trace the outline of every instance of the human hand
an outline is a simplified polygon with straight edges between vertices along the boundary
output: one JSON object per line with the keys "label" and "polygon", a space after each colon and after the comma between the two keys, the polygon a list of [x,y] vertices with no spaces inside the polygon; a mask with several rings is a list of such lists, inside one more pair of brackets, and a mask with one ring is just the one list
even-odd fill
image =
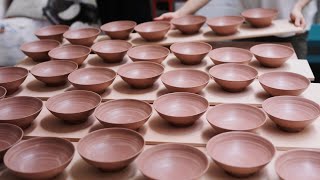
{"label": "human hand", "polygon": [[290,16],[291,20],[295,26],[299,27],[303,27],[301,28],[305,29],[306,25],[305,19],[300,8],[294,8],[291,12]]}
{"label": "human hand", "polygon": [[154,20],[159,21],[169,21],[175,18],[176,18],[180,17],[177,12],[167,12],[169,13],[165,13],[158,17],[154,18]]}

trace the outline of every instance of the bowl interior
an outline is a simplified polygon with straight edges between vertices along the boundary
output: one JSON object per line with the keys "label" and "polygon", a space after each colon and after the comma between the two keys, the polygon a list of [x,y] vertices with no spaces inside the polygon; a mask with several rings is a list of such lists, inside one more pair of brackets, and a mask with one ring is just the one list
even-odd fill
{"label": "bowl interior", "polygon": [[129,42],[121,40],[106,40],[104,41],[103,41],[96,43],[92,46],[92,50],[97,52],[104,53],[119,53],[124,52],[131,48],[132,45]]}
{"label": "bowl interior", "polygon": [[224,16],[220,17],[217,17],[208,19],[207,22],[209,26],[229,26],[241,24],[244,22],[244,18],[240,16]]}
{"label": "bowl interior", "polygon": [[21,47],[21,50],[27,52],[45,52],[50,51],[50,50],[55,48],[59,46],[61,44],[57,41],[53,40],[47,40],[43,39],[45,40],[39,40],[23,44]]}
{"label": "bowl interior", "polygon": [[270,72],[272,73],[267,73],[260,76],[259,77],[259,82],[269,87],[275,88],[276,89],[291,90],[304,89],[308,87],[310,83],[310,81],[305,77],[299,74],[287,72]]}
{"label": "bowl interior", "polygon": [[150,62],[133,62],[135,63],[131,63],[121,66],[118,70],[118,74],[121,76],[133,79],[145,79],[154,77],[158,76],[162,74],[164,70],[164,67],[161,65],[156,63]]}
{"label": "bowl interior", "polygon": [[132,28],[132,29],[136,26],[136,22],[132,21],[114,21],[103,25],[102,27],[101,25],[101,29],[104,31],[113,32],[127,30]]}
{"label": "bowl interior", "polygon": [[210,79],[209,75],[207,73],[197,70],[174,70],[164,73],[161,77],[161,81],[162,79],[163,83],[176,87],[186,87],[184,88],[191,87],[195,87],[200,86],[207,83]]}
{"label": "bowl interior", "polygon": [[184,16],[179,18],[175,18],[171,20],[171,23],[177,25],[194,25],[204,23],[206,21],[206,17],[202,16],[192,15],[186,15],[188,16]]}
{"label": "bowl interior", "polygon": [[230,63],[240,63],[250,61],[253,57],[252,53],[249,51],[241,48],[227,47],[222,47],[224,48],[220,48],[212,50],[209,54],[209,57],[212,59],[217,60],[221,62]]}
{"label": "bowl interior", "polygon": [[255,18],[263,18],[275,16],[277,14],[277,10],[273,9],[257,8],[253,9],[250,9],[243,12],[242,14],[244,17]]}
{"label": "bowl interior", "polygon": [[19,127],[15,125],[4,123],[0,123],[0,151],[6,150],[7,149],[21,140],[23,136],[23,130]]}
{"label": "bowl interior", "polygon": [[51,26],[47,26],[40,29],[35,32],[36,35],[42,36],[46,36],[55,35],[62,34],[68,30],[69,28],[69,26],[63,25],[53,25]]}
{"label": "bowl interior", "polygon": [[91,38],[89,37],[97,36],[100,32],[100,30],[96,28],[83,28],[81,29],[69,30],[64,33],[64,37],[67,38],[74,39]]}
{"label": "bowl interior", "polygon": [[105,68],[99,68],[94,67],[90,68],[85,68],[77,70],[71,73],[68,78],[69,81],[76,84],[87,85],[93,85],[107,82],[113,80],[116,76],[116,72],[111,69]]}
{"label": "bowl interior", "polygon": [[170,24],[169,22],[165,22],[161,21],[162,22],[147,22],[140,24],[135,27],[135,30],[138,32],[155,32],[162,31],[166,30],[170,28]]}
{"label": "bowl interior", "polygon": [[90,49],[90,48],[84,46],[74,45],[66,45],[68,46],[59,47],[54,49],[49,52],[49,56],[53,58],[60,59],[70,59],[83,57],[89,54],[91,50]]}
{"label": "bowl interior", "polygon": [[28,70],[24,68],[16,67],[2,67],[4,68],[0,68],[0,83],[7,83],[21,79],[27,76],[28,74]]}
{"label": "bowl interior", "polygon": [[231,64],[225,64],[217,65],[213,67],[209,70],[209,74],[215,78],[228,81],[245,81],[255,79],[258,74],[258,72],[253,68],[249,66],[245,65],[238,64],[234,64],[230,63]]}
{"label": "bowl interior", "polygon": [[156,59],[165,57],[171,52],[166,48],[161,46],[155,45],[143,45],[139,46],[132,48],[128,51],[128,55],[131,57],[138,59],[146,59],[144,60],[152,59]]}
{"label": "bowl interior", "polygon": [[201,42],[184,42],[180,43],[176,43],[170,46],[171,51],[175,52],[176,53],[190,55],[205,54],[209,52],[212,48],[209,44]]}
{"label": "bowl interior", "polygon": [[40,63],[34,66],[30,71],[32,74],[37,76],[44,77],[51,77],[65,75],[70,73],[78,68],[78,65],[75,63],[71,61],[66,61],[62,60],[60,61],[50,61],[42,63]]}
{"label": "bowl interior", "polygon": [[250,51],[256,55],[263,57],[270,58],[283,58],[290,57],[292,56],[294,52],[292,48],[283,45],[273,44],[258,44],[260,45],[256,45],[251,48]]}

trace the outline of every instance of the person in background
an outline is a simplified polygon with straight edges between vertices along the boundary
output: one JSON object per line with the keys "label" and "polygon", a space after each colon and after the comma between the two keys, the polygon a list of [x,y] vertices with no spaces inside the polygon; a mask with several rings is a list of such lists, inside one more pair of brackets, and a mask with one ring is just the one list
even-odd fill
{"label": "person in background", "polygon": [[[239,0],[242,7],[238,7],[243,9],[260,8],[272,8],[277,9],[279,13],[277,18],[284,19],[290,19],[294,24],[296,26],[304,28],[306,31],[303,33],[294,35],[290,34],[285,36],[277,37],[272,37],[254,38],[251,40],[262,42],[291,42],[296,52],[299,59],[305,59],[307,55],[307,45],[306,41],[308,32],[311,26],[317,11],[317,0],[261,0]],[[211,0],[188,0],[181,8],[174,12],[165,13],[160,16],[155,18],[154,20],[170,20],[174,18],[181,17],[189,14],[193,14],[197,12],[201,8],[207,4]]]}

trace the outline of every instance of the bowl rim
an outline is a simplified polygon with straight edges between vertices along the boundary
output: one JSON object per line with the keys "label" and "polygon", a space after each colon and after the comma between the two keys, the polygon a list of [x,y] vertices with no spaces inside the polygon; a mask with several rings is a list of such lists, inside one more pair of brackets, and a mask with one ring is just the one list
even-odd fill
{"label": "bowl rim", "polygon": [[[239,63],[250,62],[253,58],[254,57],[253,53],[248,50],[243,48],[233,47],[223,47],[219,48],[216,48],[212,50],[208,53],[209,58],[213,61],[216,61],[222,63]],[[240,61],[234,62],[230,62],[226,61],[216,58],[216,53],[222,53],[220,52],[224,50],[230,51],[234,51],[241,52],[241,53],[249,55],[251,57],[250,60]]]}
{"label": "bowl rim", "polygon": [[[20,46],[20,50],[23,52],[28,53],[44,53],[48,52],[53,49],[58,47],[62,45],[61,44],[59,41],[51,39],[40,39],[33,41],[24,43]],[[52,48],[45,50],[43,50],[31,51],[26,48],[26,46],[33,44],[42,43],[46,43],[44,42],[55,43],[56,43],[56,46]]]}
{"label": "bowl rim", "polygon": [[[48,61],[37,64],[34,66],[29,70],[32,75],[40,77],[51,78],[64,76],[69,74],[74,71],[78,69],[78,64],[73,61],[67,60],[60,60],[58,61]],[[50,76],[46,74],[39,75],[39,74],[35,72],[35,68],[37,67],[39,68],[44,65],[50,65],[52,63],[61,63],[61,65],[65,65],[67,63],[72,64],[74,68],[73,69],[72,71],[63,73],[64,74],[59,74],[52,76]]]}
{"label": "bowl rim", "polygon": [[[246,82],[256,79],[258,76],[258,71],[254,68],[248,65],[236,63],[223,63],[225,64],[221,64],[215,65],[209,69],[209,74],[213,79],[217,79],[222,81],[231,82]],[[248,68],[246,69],[250,69],[253,70],[256,75],[253,77],[249,78],[245,80],[229,80],[223,79],[219,77],[214,76],[212,75],[212,71],[214,71],[217,67],[215,66],[231,66],[233,65],[238,66],[242,66]]]}
{"label": "bowl rim", "polygon": [[[59,35],[61,35],[71,27],[67,25],[48,25],[50,26],[46,26],[39,29],[34,32],[34,33],[36,36],[45,37]],[[39,32],[52,28],[56,28],[58,27],[65,28],[67,29],[63,32],[53,33],[48,35],[44,35]]]}
{"label": "bowl rim", "polygon": [[[127,20],[116,20],[118,21],[114,21],[106,23],[100,26],[100,29],[105,32],[118,32],[130,30],[132,29],[132,31],[137,24],[135,21]],[[123,28],[119,30],[115,30],[113,31],[109,29],[108,30],[108,26],[110,26],[116,23],[121,23],[119,22],[130,23],[131,23],[131,26],[127,28]]]}
{"label": "bowl rim", "polygon": [[[245,22],[245,18],[241,16],[220,16],[216,17],[213,17],[209,18],[206,20],[206,24],[210,27],[219,27],[234,26],[243,24]],[[226,19],[233,18],[238,18],[239,22],[237,22],[226,24],[221,25],[219,24],[215,24],[211,22],[214,20],[219,19],[221,18],[228,18]]]}
{"label": "bowl rim", "polygon": [[0,83],[3,84],[8,83],[12,83],[16,81],[18,81],[24,79],[28,76],[29,72],[26,68],[15,66],[11,66],[13,67],[0,67],[0,71],[4,69],[19,69],[26,72],[27,73],[19,78],[13,80],[7,81],[1,81]]}
{"label": "bowl rim", "polygon": [[[206,22],[207,18],[205,16],[199,15],[185,15],[180,17],[174,18],[169,22],[172,24],[176,26],[186,26],[197,25],[204,24]],[[198,22],[193,23],[183,24],[179,23],[179,20],[185,19],[189,19],[187,18],[198,18],[197,21]]]}
{"label": "bowl rim", "polygon": [[[161,76],[161,80],[163,84],[178,88],[194,88],[203,86],[209,83],[210,79],[210,78],[209,74],[203,71],[195,69],[173,69],[175,70],[170,70],[162,74],[164,75]],[[208,76],[207,77],[206,81],[202,83],[195,86],[181,86],[177,85],[174,83],[168,83],[168,81],[166,81],[165,82],[164,77],[167,75],[171,73],[180,72],[192,72],[190,71],[194,72],[204,75]]]}
{"label": "bowl rim", "polygon": [[[154,78],[162,75],[163,74],[165,69],[164,66],[158,63],[150,61],[135,61],[137,62],[127,63],[122,65],[118,68],[117,73],[120,77],[122,77],[130,79],[134,79],[141,80]],[[120,71],[125,68],[136,64],[148,64],[160,67],[162,69],[160,73],[157,74],[147,78],[133,78],[125,75],[121,72]]]}
{"label": "bowl rim", "polygon": [[[136,32],[141,33],[154,33],[170,30],[171,26],[170,22],[164,21],[151,21],[147,22],[141,23],[135,26],[134,29]],[[158,29],[160,30],[151,31],[147,31],[139,29],[142,28],[140,27],[144,25],[148,25],[150,24],[162,24],[166,25],[166,27],[160,28]]]}
{"label": "bowl rim", "polygon": [[[111,54],[127,52],[131,47],[132,49],[132,44],[129,42],[125,40],[115,39],[111,39],[109,40],[105,40],[94,43],[91,47],[92,51],[96,53],[107,54]],[[105,46],[110,45],[108,46],[112,46],[111,43],[117,43],[117,42],[122,44],[123,45],[128,45],[128,49],[126,46],[125,50],[116,50],[113,52],[104,52],[100,50],[99,51],[97,46],[101,45]]]}
{"label": "bowl rim", "polygon": [[[49,51],[48,56],[49,54],[49,57],[53,59],[66,60],[68,59],[69,60],[73,59],[82,58],[89,55],[91,51],[91,48],[81,45],[77,45],[70,44],[66,45],[60,46]],[[69,58],[59,58],[52,54],[54,51],[58,51],[58,53],[61,49],[70,48],[70,47],[75,48],[79,48],[86,49],[88,52],[81,55]]]}
{"label": "bowl rim", "polygon": [[[212,47],[209,43],[197,41],[194,41],[190,42],[178,42],[174,43],[170,46],[170,50],[174,53],[179,54],[191,56],[200,55],[208,54],[212,49]],[[209,49],[204,52],[193,53],[191,54],[182,53],[178,51],[176,51],[177,46],[184,45],[191,45],[189,44],[194,45],[200,45],[204,47],[205,46],[209,48]]]}
{"label": "bowl rim", "polygon": [[[241,12],[241,16],[243,16],[245,18],[256,19],[267,18],[271,18],[278,15],[279,13],[277,9],[273,8],[250,8],[252,9],[243,10],[245,11]],[[246,14],[250,11],[252,11],[253,10],[266,10],[271,12],[272,14],[268,16],[260,17],[255,17],[249,16]]]}
{"label": "bowl rim", "polygon": [[[85,27],[87,28],[71,29],[70,29],[63,33],[63,37],[68,40],[68,39],[73,40],[79,40],[83,39],[92,38],[98,36],[101,32],[102,31],[98,28],[92,27]],[[70,37],[69,34],[73,34],[79,31],[85,31],[87,30],[96,30],[96,32],[90,35],[82,37]]]}
{"label": "bowl rim", "polygon": [[[170,53],[170,50],[167,48],[160,45],[138,45],[140,46],[136,46],[131,48],[127,51],[127,55],[132,59],[132,58],[134,59],[138,59],[143,61],[147,61],[151,59],[163,59],[161,58],[165,59]],[[159,57],[153,58],[137,58],[136,56],[132,56],[132,51],[142,48],[146,48],[148,47],[152,47],[158,49],[168,52],[163,55]]]}
{"label": "bowl rim", "polygon": [[[98,85],[114,81],[117,75],[117,74],[113,69],[102,67],[89,67],[85,68],[81,68],[74,71],[69,74],[67,79],[68,79],[69,82],[73,84],[87,86],[91,86]],[[112,76],[107,80],[102,81],[104,82],[91,83],[87,83],[85,84],[74,81],[70,78],[73,76],[76,76],[77,73],[82,73],[90,70],[103,70],[104,72],[108,72],[112,73]]]}
{"label": "bowl rim", "polygon": [[18,140],[8,146],[4,148],[0,149],[0,152],[3,152],[9,149],[14,146],[14,145],[19,143],[22,139],[24,136],[24,131],[18,126],[13,124],[7,123],[0,123],[0,126],[8,126],[6,127],[10,126],[14,128],[16,128],[16,130],[17,130],[22,134],[19,134],[19,136]]}
{"label": "bowl rim", "polygon": [[[288,46],[280,44],[270,43],[263,43],[255,45],[250,48],[250,52],[255,56],[266,58],[278,59],[283,58],[290,58],[294,53],[294,49]],[[291,54],[289,55],[284,56],[280,56],[274,57],[264,56],[260,54],[256,53],[256,49],[262,46],[273,46],[284,49],[291,51]],[[257,60],[259,61],[258,58]]]}

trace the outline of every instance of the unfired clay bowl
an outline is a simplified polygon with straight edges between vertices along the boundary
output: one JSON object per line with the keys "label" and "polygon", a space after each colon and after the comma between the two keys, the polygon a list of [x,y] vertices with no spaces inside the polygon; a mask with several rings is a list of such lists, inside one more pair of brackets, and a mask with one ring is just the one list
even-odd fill
{"label": "unfired clay bowl", "polygon": [[278,96],[267,99],[263,102],[262,106],[263,110],[267,113],[270,119],[282,130],[289,132],[297,132],[301,131],[308,126],[319,117],[320,113],[320,106],[316,103],[310,100],[301,97],[293,96]]}
{"label": "unfired clay bowl", "polygon": [[137,156],[141,153],[144,147],[145,143],[144,138],[138,133],[132,130],[121,128],[108,128],[95,131],[87,135],[80,140],[78,144],[77,149],[81,157],[88,163],[104,171],[113,171],[120,170],[128,166],[131,162],[135,160]]}
{"label": "unfired clay bowl", "polygon": [[260,127],[265,123],[267,118],[264,112],[258,108],[249,105],[243,104],[231,103],[233,104],[220,104],[213,107],[207,112],[206,116],[207,120],[212,127],[219,133],[223,132],[232,131],[253,131]]}
{"label": "unfired clay bowl", "polygon": [[130,34],[133,30],[136,25],[138,25],[133,21],[122,20],[118,21],[115,21],[107,23],[101,26],[101,30],[112,39],[120,39],[125,40],[129,38]]}
{"label": "unfired clay bowl", "polygon": [[51,60],[68,60],[73,61],[79,65],[81,65],[85,60],[88,56],[90,54],[91,50],[89,47],[78,45],[65,45],[67,46],[62,46],[54,49],[49,52],[49,56],[53,59]]}
{"label": "unfired clay bowl", "polygon": [[302,179],[315,180],[319,179],[320,175],[320,151],[307,149],[300,149],[298,150],[291,150],[284,153],[278,157],[275,163],[275,168],[277,173],[281,179],[300,180]]}
{"label": "unfired clay bowl", "polygon": [[131,59],[133,61],[149,61],[158,63],[162,63],[166,58],[169,55],[170,51],[168,48],[158,45],[143,45],[135,47],[134,47],[128,50],[127,54]]}
{"label": "unfired clay bowl", "polygon": [[63,38],[63,33],[67,31],[69,28],[69,26],[65,25],[50,25],[52,26],[47,26],[37,30],[34,34],[40,39],[51,39],[56,40],[60,42],[62,42]]}
{"label": "unfired clay bowl", "polygon": [[231,47],[221,47],[223,48],[218,48],[213,50],[209,52],[208,56],[209,56],[215,65],[226,63],[232,63],[247,64],[252,60],[253,56],[253,54],[249,51],[245,49],[241,48]]}
{"label": "unfired clay bowl", "polygon": [[165,73],[161,76],[161,80],[167,89],[171,92],[183,92],[198,93],[202,91],[202,89],[204,89],[208,83],[210,79],[210,76],[206,73],[202,71],[198,70],[188,69],[184,69],[180,70],[175,70],[169,71]]}
{"label": "unfired clay bowl", "polygon": [[28,70],[24,68],[18,67],[1,67],[0,70],[0,86],[2,86],[7,90],[7,94],[9,95],[17,91],[22,83],[23,83],[28,75]]}
{"label": "unfired clay bowl", "polygon": [[164,39],[171,26],[169,22],[163,21],[154,21],[152,22],[146,22],[135,26],[134,30],[144,39],[148,41],[158,41]]}
{"label": "unfired clay bowl", "polygon": [[21,96],[17,96],[15,97],[11,97],[0,100],[0,123],[8,123],[16,125],[24,129],[28,127],[34,120],[39,114],[41,112],[43,104],[41,100],[37,98],[33,97]]}
{"label": "unfired clay bowl", "polygon": [[126,128],[135,130],[138,129],[145,124],[150,117],[152,113],[152,109],[151,105],[143,101],[132,99],[121,99],[117,100],[113,100],[106,102],[102,104],[97,108],[95,112],[95,116],[103,126],[107,128],[114,127]]}
{"label": "unfired clay bowl", "polygon": [[52,137],[39,137],[26,140],[14,146],[8,150],[4,157],[4,163],[9,170],[18,177],[28,179],[48,179],[53,178],[63,172],[66,167],[67,167],[73,158],[75,149],[72,143],[66,140],[60,138]]}
{"label": "unfired clay bowl", "polygon": [[239,92],[244,90],[254,81],[258,74],[258,73],[255,69],[250,66],[241,64],[232,63],[228,63],[226,64],[222,64],[214,66],[209,70],[209,73],[217,84],[221,86],[225,91],[232,92]]}
{"label": "unfired clay bowl", "polygon": [[153,86],[153,85],[159,77],[160,77],[164,70],[163,66],[157,63],[151,62],[136,62],[132,63],[129,63],[122,66],[118,69],[118,75],[127,83],[132,87],[134,88],[141,89],[147,88]]}
{"label": "unfired clay bowl", "polygon": [[104,40],[106,41],[101,41],[97,43],[96,43],[91,47],[93,51],[107,63],[118,63],[122,61],[127,52],[132,46],[129,42],[122,40]]}
{"label": "unfired clay bowl", "polygon": [[87,120],[89,116],[93,113],[96,107],[100,104],[101,100],[101,99],[100,95],[90,91],[78,90],[72,90],[74,91],[69,91],[50,97],[45,104],[47,109],[55,116],[60,119],[66,122],[75,124],[83,122]]}
{"label": "unfired clay bowl", "polygon": [[7,93],[7,91],[4,87],[0,86],[0,100],[4,98],[5,98],[5,97]]}
{"label": "unfired clay bowl", "polygon": [[252,26],[260,28],[269,26],[272,24],[272,20],[277,17],[278,11],[275,9],[257,8],[253,8],[255,9],[250,9],[243,12],[241,14],[245,19],[248,23],[249,22]]}
{"label": "unfired clay bowl", "polygon": [[174,92],[176,93],[171,93],[163,95],[154,101],[153,107],[163,119],[174,125],[179,126],[186,126],[194,124],[196,120],[197,120],[205,113],[209,106],[208,101],[203,97],[199,95],[193,93],[181,92]]}
{"label": "unfired clay bowl", "polygon": [[250,50],[254,55],[261,65],[268,67],[274,68],[282,66],[294,53],[294,50],[291,48],[287,46],[278,44],[258,44],[260,45],[256,45],[250,48]]}
{"label": "unfired clay bowl", "polygon": [[86,90],[95,92],[99,94],[104,92],[113,82],[116,77],[117,73],[111,69],[99,67],[91,67],[87,68],[79,69],[69,74],[68,79],[71,84],[76,88],[82,90]]}
{"label": "unfired clay bowl", "polygon": [[49,51],[61,45],[60,44],[58,41],[54,40],[45,39],[43,40],[39,40],[31,42],[25,43],[20,47],[21,51],[26,55],[32,59],[37,62],[41,62],[50,60],[50,58],[48,54]]}
{"label": "unfired clay bowl", "polygon": [[41,63],[34,66],[30,71],[31,74],[38,80],[44,83],[49,86],[56,86],[63,85],[67,82],[67,78],[70,73],[74,71],[78,68],[78,66],[75,62],[69,61],[61,60],[59,61],[50,61]]}
{"label": "unfired clay bowl", "polygon": [[9,149],[14,145],[21,141],[24,135],[24,134],[23,130],[19,127],[15,125],[6,123],[0,123],[0,161],[2,161],[4,156],[8,149]]}
{"label": "unfired clay bowl", "polygon": [[262,75],[258,78],[261,85],[265,91],[269,94],[273,96],[290,95],[297,96],[301,94],[307,89],[310,84],[310,80],[307,78],[299,74],[290,72],[269,72],[271,73],[266,73]]}
{"label": "unfired clay bowl", "polygon": [[63,37],[67,39],[71,44],[87,46],[89,47],[93,44],[95,39],[97,38],[101,31],[97,28],[83,28],[79,29],[74,29],[66,31],[63,35]]}
{"label": "unfired clay bowl", "polygon": [[173,53],[183,64],[190,65],[200,64],[204,57],[209,53],[212,48],[210,44],[202,42],[182,42],[180,43],[175,43],[170,46],[170,49]]}
{"label": "unfired clay bowl", "polygon": [[254,133],[244,132],[236,132],[228,132],[220,134],[215,136],[209,140],[206,147],[208,155],[210,156],[217,165],[229,174],[236,177],[247,177],[257,172],[270,162],[274,156],[276,151],[272,143],[266,139]]}
{"label": "unfired clay bowl", "polygon": [[194,147],[182,144],[174,143],[163,144],[157,145],[144,151],[137,159],[137,168],[141,171],[143,175],[150,179],[163,179],[167,180],[190,179],[198,179],[204,174],[205,174],[209,167],[209,163],[208,159],[204,153]]}
{"label": "unfired clay bowl", "polygon": [[238,32],[239,27],[243,24],[244,20],[244,18],[240,16],[223,16],[221,17],[217,17],[211,18],[207,20],[207,24],[216,34],[220,35],[224,35],[224,36],[228,35],[232,35]]}
{"label": "unfired clay bowl", "polygon": [[198,33],[200,29],[205,22],[206,21],[206,17],[197,15],[188,15],[181,17],[172,19],[171,22],[176,28],[184,34],[194,34]]}

